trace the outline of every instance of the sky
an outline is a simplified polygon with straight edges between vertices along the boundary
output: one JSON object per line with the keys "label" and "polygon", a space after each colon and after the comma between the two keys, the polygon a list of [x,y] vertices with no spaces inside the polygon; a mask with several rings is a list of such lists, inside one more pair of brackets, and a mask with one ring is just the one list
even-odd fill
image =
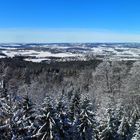
{"label": "sky", "polygon": [[140,42],[140,7],[139,9],[140,1],[138,0],[0,0],[0,42],[24,42],[47,42],[81,42]]}

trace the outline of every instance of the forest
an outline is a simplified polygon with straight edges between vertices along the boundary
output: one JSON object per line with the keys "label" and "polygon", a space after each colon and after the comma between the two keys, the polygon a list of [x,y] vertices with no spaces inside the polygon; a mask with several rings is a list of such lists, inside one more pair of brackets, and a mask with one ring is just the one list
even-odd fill
{"label": "forest", "polygon": [[23,61],[22,59],[16,58],[4,58],[0,60],[0,140],[140,140],[140,65],[140,61],[111,61],[107,59],[103,61],[94,59],[95,60],[66,62],[53,62],[49,64],[43,63],[35,63]]}

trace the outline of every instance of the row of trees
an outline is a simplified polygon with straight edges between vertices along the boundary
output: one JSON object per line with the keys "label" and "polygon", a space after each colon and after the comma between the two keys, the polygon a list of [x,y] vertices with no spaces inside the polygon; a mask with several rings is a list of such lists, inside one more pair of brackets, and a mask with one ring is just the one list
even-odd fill
{"label": "row of trees", "polygon": [[[42,71],[37,74],[31,72],[29,67],[14,69],[2,63],[0,69],[0,139],[5,140],[24,140],[29,139],[46,140],[62,140],[66,139],[75,140],[76,139],[85,140],[140,140],[140,117],[139,111],[140,107],[139,100],[140,102],[139,94],[140,88],[139,84],[140,74],[140,64],[138,61],[134,63],[109,61],[104,61],[98,65],[95,69],[75,69],[76,74],[68,74],[66,69],[55,72],[49,71]],[[45,98],[43,104],[38,101],[42,102],[42,98]],[[31,69],[35,71],[37,69]]]}
{"label": "row of trees", "polygon": [[139,112],[138,108],[133,111],[131,115],[128,115],[125,110],[121,107],[117,109],[111,108],[107,109],[107,116],[104,120],[100,120],[96,114],[96,111],[94,111],[94,107],[90,100],[86,97],[82,99],[78,92],[73,95],[71,101],[67,102],[67,96],[63,95],[56,101],[50,97],[46,97],[42,105],[38,107],[34,104],[33,104],[28,95],[23,98],[18,97],[14,98],[14,97],[8,94],[2,95],[0,98],[0,139],[3,140],[78,140],[76,139],[83,140],[136,140],[140,139],[140,119]]}

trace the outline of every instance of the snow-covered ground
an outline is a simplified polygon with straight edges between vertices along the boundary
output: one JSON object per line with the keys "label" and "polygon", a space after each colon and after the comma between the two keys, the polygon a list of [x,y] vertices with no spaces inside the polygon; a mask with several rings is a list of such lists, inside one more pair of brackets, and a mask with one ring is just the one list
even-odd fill
{"label": "snow-covered ground", "polygon": [[7,57],[22,56],[30,56],[39,58],[52,57],[61,57],[59,58],[66,57],[74,57],[78,56],[78,54],[74,54],[69,52],[65,53],[52,53],[48,51],[43,51],[29,50],[17,50],[7,49],[9,50],[5,50],[1,52],[7,56]]}
{"label": "snow-covered ground", "polygon": [[66,58],[66,59],[71,58],[75,59],[79,58],[83,59],[90,54],[90,57],[92,53],[92,56],[102,59],[105,57],[107,57],[111,59],[112,60],[116,59],[119,60],[139,60],[140,58],[140,44],[131,44],[133,43],[127,44],[119,43],[119,44],[91,43],[82,43],[78,44],[66,43],[58,43],[60,44],[54,43],[56,44],[0,44],[0,58],[9,57],[21,56],[28,57],[24,59],[27,61],[40,62],[46,60],[50,60],[50,57],[57,58]]}
{"label": "snow-covered ground", "polygon": [[39,63],[43,61],[48,60],[49,61],[51,59],[43,58],[27,58],[23,60],[28,61],[29,61],[37,63]]}

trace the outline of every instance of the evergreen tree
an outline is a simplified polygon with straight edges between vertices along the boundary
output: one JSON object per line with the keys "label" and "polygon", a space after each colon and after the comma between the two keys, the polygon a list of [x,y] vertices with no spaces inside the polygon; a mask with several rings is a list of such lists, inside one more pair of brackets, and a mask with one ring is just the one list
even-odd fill
{"label": "evergreen tree", "polygon": [[69,140],[70,138],[70,134],[71,124],[69,119],[68,116],[66,105],[64,100],[63,95],[62,96],[57,105],[56,110],[57,113],[56,114],[57,122],[56,120],[57,124],[57,137],[61,140],[65,140],[65,139]]}
{"label": "evergreen tree", "polygon": [[71,132],[70,136],[71,134],[71,139],[78,139],[79,135],[78,133],[77,126],[79,121],[80,109],[80,96],[79,92],[76,92],[74,95],[74,96],[70,105],[70,111],[69,116],[71,123],[71,131],[70,134]]}
{"label": "evergreen tree", "polygon": [[35,132],[36,129],[34,121],[35,121],[35,114],[34,105],[29,98],[28,94],[27,96],[25,96],[23,100],[22,107],[20,108],[19,109],[16,113],[16,114],[13,118],[14,123],[14,127],[18,130],[15,132],[18,138],[19,139],[24,138],[24,139],[28,138],[28,139],[32,137],[32,136]]}
{"label": "evergreen tree", "polygon": [[130,138],[130,127],[128,122],[124,116],[121,121],[121,123],[119,127],[117,133],[118,131],[118,139],[121,140],[129,140]]}
{"label": "evergreen tree", "polygon": [[114,114],[114,112],[112,113],[111,109],[108,109],[108,118],[106,126],[102,131],[102,133],[101,131],[99,138],[100,136],[100,140],[116,140],[117,135],[116,128],[117,127],[114,122],[116,122],[116,119],[113,114]]}
{"label": "evergreen tree", "polygon": [[129,122],[131,130],[132,132],[134,130],[136,122],[138,121],[139,117],[138,109],[136,108],[135,107],[134,111],[133,111],[131,116],[130,117],[130,121]]}
{"label": "evergreen tree", "polygon": [[0,101],[0,138],[5,139],[3,140],[7,139],[5,140],[10,139],[12,139],[14,135],[13,122],[12,118],[13,118],[14,113],[17,109],[18,105],[17,107],[17,103],[18,102],[14,101],[13,96],[10,95],[12,94],[8,94],[7,91],[4,95],[6,96],[1,96]]}
{"label": "evergreen tree", "polygon": [[134,131],[135,131],[133,135],[132,140],[139,140],[140,138],[140,121],[139,119],[136,123]]}
{"label": "evergreen tree", "polygon": [[80,96],[79,92],[76,92],[74,95],[70,105],[70,115],[69,113],[71,121],[74,122],[76,119],[78,115],[79,117],[80,111]]}
{"label": "evergreen tree", "polygon": [[7,103],[7,100],[4,98],[0,98],[0,139],[3,140],[7,140],[11,138],[10,127],[9,118],[10,116],[9,111],[9,107]]}
{"label": "evergreen tree", "polygon": [[83,140],[94,140],[95,138],[95,125],[96,123],[94,117],[94,113],[92,111],[92,105],[88,99],[86,98],[85,98],[82,104],[81,108],[81,112],[79,117],[78,132],[80,135],[80,139]]}
{"label": "evergreen tree", "polygon": [[40,127],[37,132],[36,135],[37,138],[43,140],[54,140],[56,136],[56,124],[55,120],[56,122],[55,117],[55,108],[53,106],[51,98],[47,97],[46,97],[44,101],[43,106],[41,109],[41,113],[39,117],[38,118],[39,123]]}

